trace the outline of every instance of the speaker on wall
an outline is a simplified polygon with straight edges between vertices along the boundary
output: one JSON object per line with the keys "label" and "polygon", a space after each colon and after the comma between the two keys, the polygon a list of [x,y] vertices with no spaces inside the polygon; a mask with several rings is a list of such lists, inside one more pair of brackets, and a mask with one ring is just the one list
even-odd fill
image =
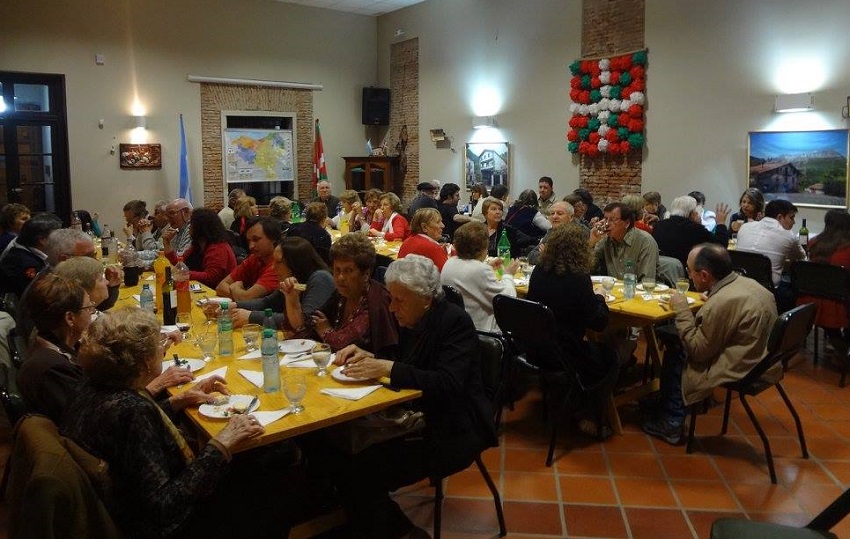
{"label": "speaker on wall", "polygon": [[382,88],[364,87],[362,91],[362,124],[367,125],[389,125],[390,97],[390,90],[387,88]]}

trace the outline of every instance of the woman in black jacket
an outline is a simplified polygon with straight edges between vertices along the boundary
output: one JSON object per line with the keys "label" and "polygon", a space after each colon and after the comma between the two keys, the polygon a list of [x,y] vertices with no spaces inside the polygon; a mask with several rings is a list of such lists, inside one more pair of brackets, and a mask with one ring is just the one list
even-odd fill
{"label": "woman in black jacket", "polygon": [[485,223],[488,228],[488,256],[498,256],[498,244],[501,238],[503,230],[505,231],[511,246],[511,258],[517,258],[526,254],[532,248],[538,244],[538,239],[530,236],[503,222],[502,217],[504,210],[503,201],[493,198],[487,198],[482,204],[482,213],[485,219]]}

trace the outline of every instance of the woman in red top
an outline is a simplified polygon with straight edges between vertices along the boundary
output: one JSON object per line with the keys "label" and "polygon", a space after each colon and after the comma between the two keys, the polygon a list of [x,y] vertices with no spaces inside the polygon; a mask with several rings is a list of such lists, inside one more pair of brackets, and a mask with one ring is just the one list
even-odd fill
{"label": "woman in red top", "polygon": [[432,260],[440,272],[448,258],[447,252],[444,246],[438,242],[442,237],[444,226],[440,212],[432,208],[422,208],[417,210],[411,221],[411,236],[402,243],[397,258],[403,258],[409,254],[416,254],[424,256]]}
{"label": "woman in red top", "polygon": [[410,234],[409,225],[407,219],[402,215],[401,202],[397,195],[393,193],[386,193],[380,197],[380,208],[376,211],[368,234],[371,236],[383,237],[386,241],[405,240]]}
{"label": "woman in red top", "polygon": [[[229,241],[229,235],[215,212],[204,207],[193,210],[190,222],[191,245],[184,254],[184,263],[190,268],[190,280],[196,280],[213,289],[236,267],[236,259]],[[173,248],[165,252],[166,257],[175,265],[178,258]]]}
{"label": "woman in red top", "polygon": [[[850,214],[843,210],[831,209],[825,215],[825,228],[811,243],[809,251],[809,257],[811,261],[825,263],[843,267],[850,270]],[[841,329],[850,326],[845,305],[839,302],[825,299],[802,297],[798,299],[798,304],[813,302],[818,305],[816,324],[825,328],[829,336],[842,338]]]}

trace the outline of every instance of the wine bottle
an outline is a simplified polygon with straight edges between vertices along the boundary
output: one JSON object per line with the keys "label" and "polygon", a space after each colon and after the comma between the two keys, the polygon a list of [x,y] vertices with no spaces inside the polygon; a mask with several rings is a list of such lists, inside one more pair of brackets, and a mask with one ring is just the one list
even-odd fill
{"label": "wine bottle", "polygon": [[806,218],[802,218],[802,225],[799,231],[799,242],[801,246],[802,246],[804,250],[808,251],[809,233],[807,226]]}
{"label": "wine bottle", "polygon": [[163,325],[173,325],[176,323],[177,303],[177,296],[171,271],[171,266],[165,268],[165,281],[160,293],[162,298],[163,306]]}

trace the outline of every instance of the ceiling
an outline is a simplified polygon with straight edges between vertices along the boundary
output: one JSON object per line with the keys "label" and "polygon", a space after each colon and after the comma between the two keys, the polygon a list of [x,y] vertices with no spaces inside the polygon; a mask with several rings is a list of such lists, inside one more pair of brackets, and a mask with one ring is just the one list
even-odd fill
{"label": "ceiling", "polygon": [[424,0],[278,0],[284,2],[348,12],[366,15],[376,16],[391,12],[412,5],[422,2]]}

